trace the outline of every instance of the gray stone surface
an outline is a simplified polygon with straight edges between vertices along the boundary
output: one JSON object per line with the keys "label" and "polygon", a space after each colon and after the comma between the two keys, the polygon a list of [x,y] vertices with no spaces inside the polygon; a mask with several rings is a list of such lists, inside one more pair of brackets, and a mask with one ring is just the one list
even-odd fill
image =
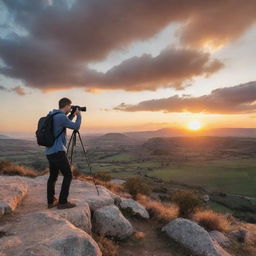
{"label": "gray stone surface", "polygon": [[0,176],[0,185],[1,183],[0,190],[0,217],[5,214],[7,214],[13,212],[20,203],[27,193],[28,187],[27,183],[20,177],[18,176]]}
{"label": "gray stone surface", "polygon": [[210,231],[209,234],[212,239],[218,242],[218,244],[225,248],[226,248],[230,247],[231,243],[230,239],[227,237],[222,233],[220,231],[214,230],[215,231]]}
{"label": "gray stone surface", "polygon": [[131,224],[123,215],[117,206],[113,205],[109,205],[111,206],[106,206],[96,210],[93,215],[92,223],[93,229],[95,232],[101,234],[109,236],[114,237],[121,240],[122,239],[126,238],[133,234],[134,230],[133,226]]}
{"label": "gray stone surface", "polygon": [[5,226],[5,230],[8,235],[0,239],[0,251],[2,254],[20,256],[40,255],[55,256],[55,255],[62,256],[75,256],[80,255],[97,256],[101,256],[102,254],[97,244],[89,234],[76,227],[66,220],[54,213],[46,212],[39,212],[35,213],[30,213],[23,216],[16,222]]}
{"label": "gray stone surface", "polygon": [[133,215],[137,215],[141,217],[142,218],[149,219],[149,214],[145,207],[138,202],[132,199],[130,199],[122,198],[121,202],[119,206],[122,209],[127,209],[131,211]]}
{"label": "gray stone surface", "polygon": [[218,245],[218,243],[211,239],[211,238],[207,231],[196,223],[187,219],[182,218],[178,218],[165,225],[161,230],[166,232],[168,236],[186,248],[196,255],[209,256],[230,256],[230,254],[228,253]]}

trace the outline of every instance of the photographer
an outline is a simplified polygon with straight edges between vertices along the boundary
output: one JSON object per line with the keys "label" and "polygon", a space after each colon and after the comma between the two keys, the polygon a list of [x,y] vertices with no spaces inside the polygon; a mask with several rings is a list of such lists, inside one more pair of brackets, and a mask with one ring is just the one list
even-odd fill
{"label": "photographer", "polygon": [[[80,110],[76,109],[75,113],[68,116],[69,117],[65,116],[71,111],[71,100],[67,98],[63,98],[59,100],[59,109],[54,109],[48,113],[51,114],[58,112],[60,112],[53,116],[53,131],[55,136],[60,133],[61,133],[59,137],[55,140],[53,146],[45,148],[45,153],[49,163],[49,170],[50,174],[47,183],[47,194],[48,208],[51,208],[55,206],[59,209],[71,208],[76,206],[76,204],[68,201],[69,190],[72,179],[72,174],[71,167],[69,161],[67,157],[67,150],[66,146],[67,142],[66,135],[66,128],[69,128],[73,130],[79,130],[81,122],[81,117]],[[55,184],[58,178],[59,170],[62,172],[63,178],[61,189],[59,196],[59,201],[55,196]],[[76,121],[74,122],[71,121],[76,114]]]}

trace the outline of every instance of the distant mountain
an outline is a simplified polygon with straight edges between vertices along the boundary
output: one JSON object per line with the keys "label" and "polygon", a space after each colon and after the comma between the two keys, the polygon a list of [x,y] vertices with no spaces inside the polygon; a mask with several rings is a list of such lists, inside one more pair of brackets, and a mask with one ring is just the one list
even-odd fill
{"label": "distant mountain", "polygon": [[230,137],[228,136],[237,137],[256,137],[256,128],[220,128],[204,130],[196,131],[191,131],[184,129],[167,128],[163,128],[158,130],[152,131],[145,131],[129,132],[123,133],[126,135],[135,138],[144,138],[144,139],[156,137],[168,137],[193,136],[197,135],[202,136],[211,136]]}
{"label": "distant mountain", "polygon": [[0,133],[0,139],[13,139],[10,137],[5,135],[1,135]]}
{"label": "distant mountain", "polygon": [[105,146],[103,147],[109,146],[111,147],[115,145],[133,145],[138,144],[142,141],[140,140],[126,135],[122,133],[108,133],[103,135],[91,138],[88,138],[88,141],[90,145],[96,146]]}

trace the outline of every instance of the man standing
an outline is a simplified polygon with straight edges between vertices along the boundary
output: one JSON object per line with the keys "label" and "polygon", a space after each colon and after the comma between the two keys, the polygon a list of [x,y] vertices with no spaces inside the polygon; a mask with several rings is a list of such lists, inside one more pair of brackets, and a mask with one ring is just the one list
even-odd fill
{"label": "man standing", "polygon": [[[45,148],[45,153],[49,163],[49,170],[50,174],[47,183],[47,194],[48,208],[51,208],[55,206],[59,209],[71,208],[76,206],[76,204],[68,201],[69,190],[72,179],[72,174],[71,167],[69,161],[67,157],[67,150],[66,146],[67,142],[66,135],[66,128],[69,128],[73,130],[77,130],[80,128],[81,120],[81,115],[79,110],[77,109],[73,115],[66,116],[71,110],[71,100],[67,98],[63,98],[59,100],[59,109],[54,109],[48,113],[50,114],[59,113],[53,116],[53,128],[54,136],[58,138],[54,142],[53,146]],[[59,201],[55,196],[55,184],[58,178],[59,170],[62,172],[63,178],[61,189],[59,196]],[[75,122],[70,121],[77,115]],[[61,133],[59,137],[56,136]]]}

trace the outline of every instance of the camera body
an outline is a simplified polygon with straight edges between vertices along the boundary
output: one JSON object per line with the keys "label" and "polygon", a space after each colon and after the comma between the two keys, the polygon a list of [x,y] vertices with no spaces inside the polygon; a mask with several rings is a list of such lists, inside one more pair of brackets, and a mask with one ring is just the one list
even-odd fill
{"label": "camera body", "polygon": [[84,112],[86,111],[86,107],[81,107],[77,105],[71,105],[71,115],[72,113],[73,115],[76,110],[77,109],[81,111],[85,111]]}

